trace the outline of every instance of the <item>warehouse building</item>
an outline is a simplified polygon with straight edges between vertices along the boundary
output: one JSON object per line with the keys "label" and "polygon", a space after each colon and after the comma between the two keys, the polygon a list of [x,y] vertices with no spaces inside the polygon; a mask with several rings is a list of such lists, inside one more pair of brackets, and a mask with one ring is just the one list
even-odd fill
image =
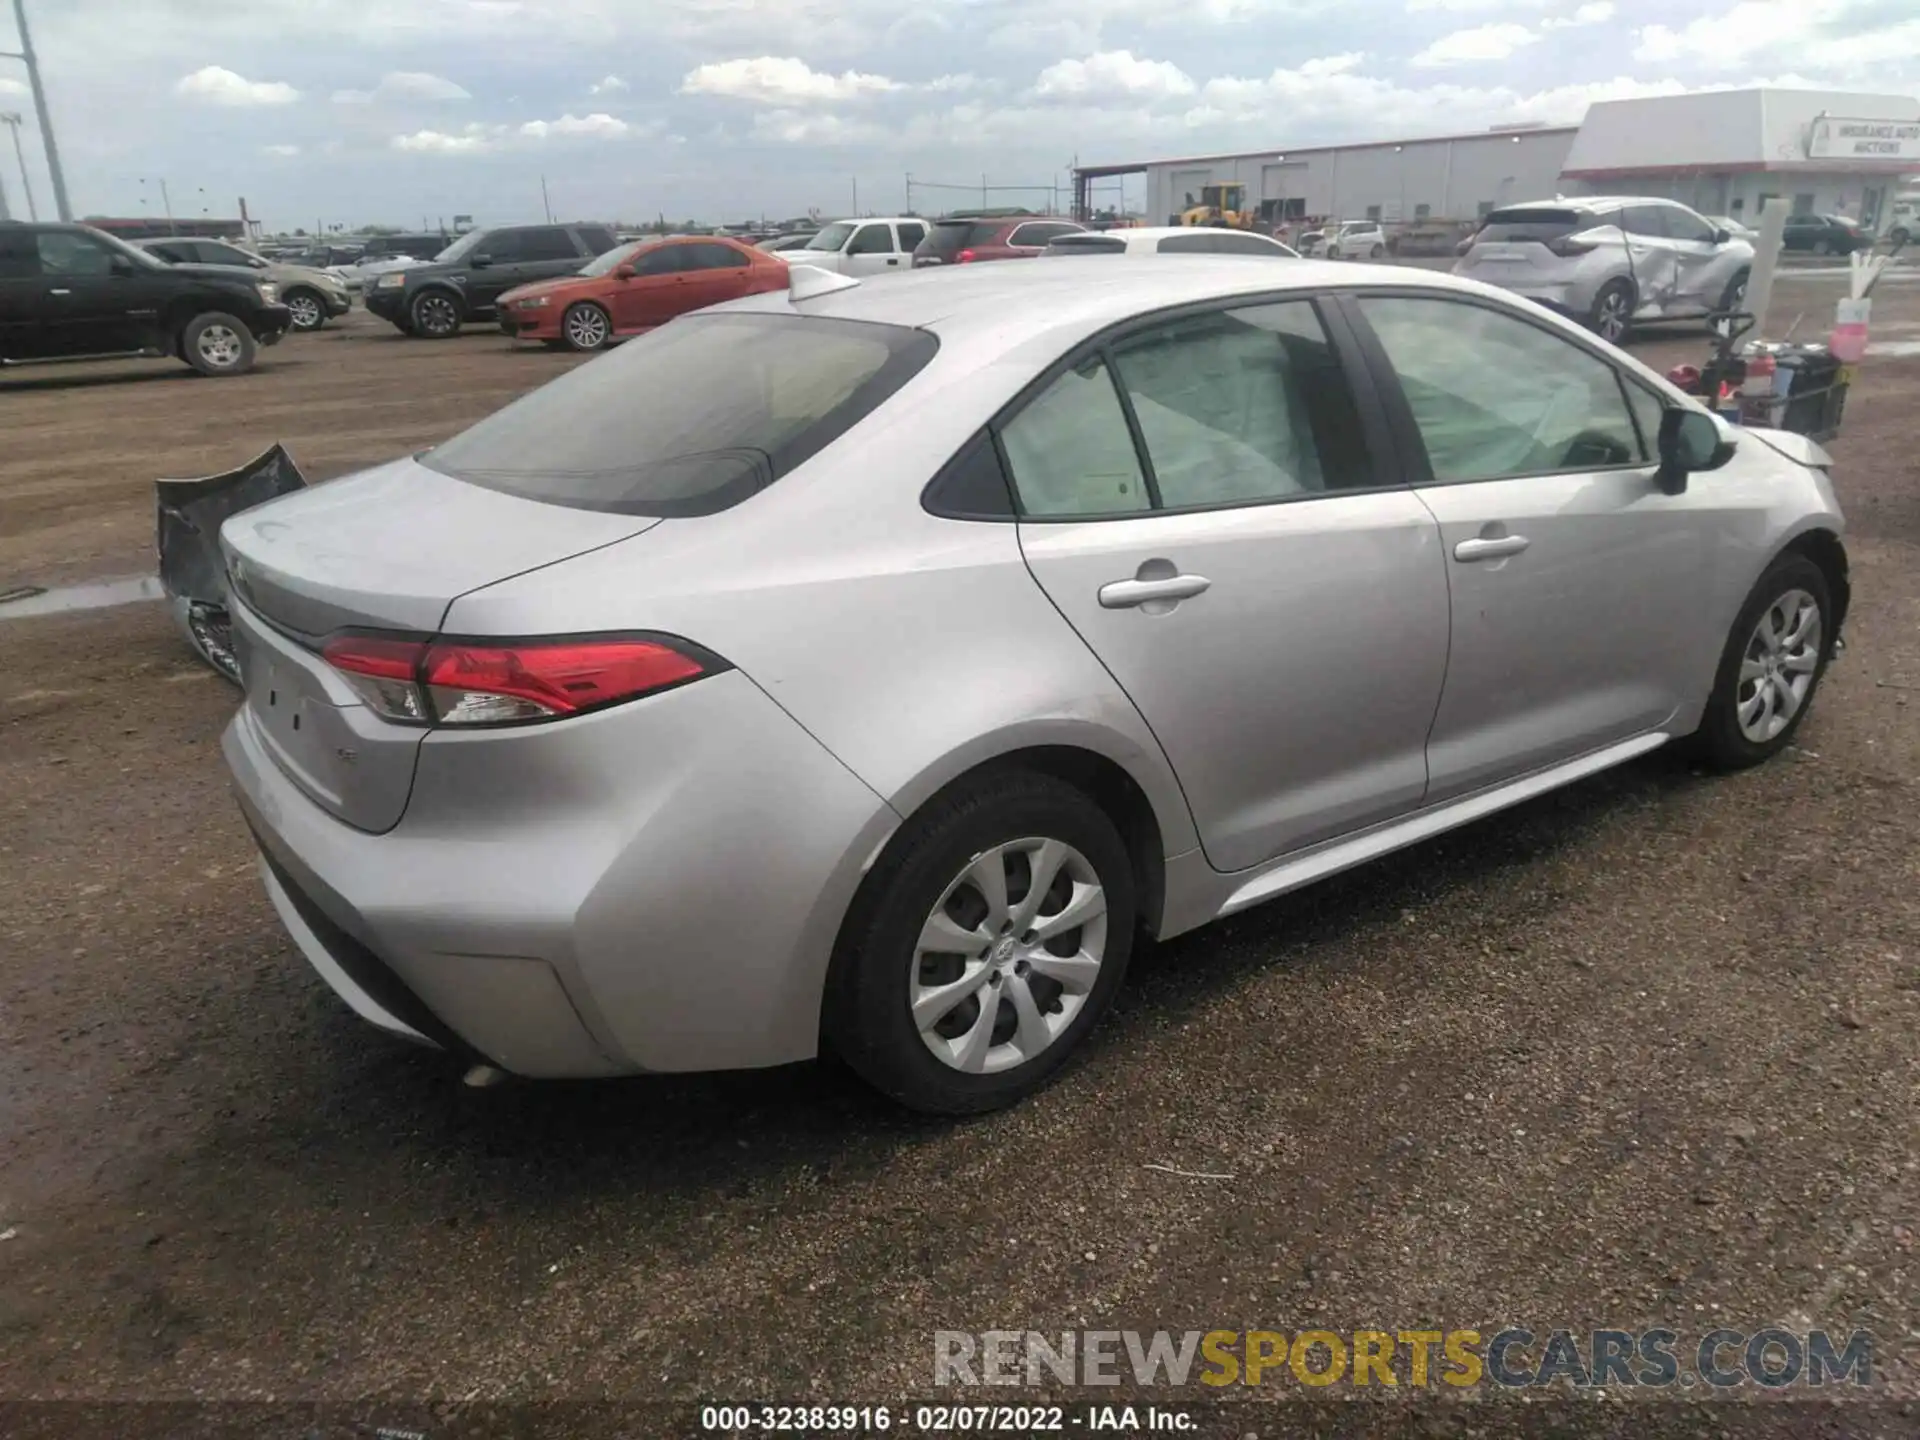
{"label": "warehouse building", "polygon": [[1203,186],[1243,184],[1246,204],[1268,227],[1309,218],[1369,219],[1388,224],[1470,222],[1503,205],[1567,193],[1628,193],[1672,196],[1706,213],[1755,217],[1765,195],[1790,195],[1797,209],[1845,213],[1874,225],[1888,218],[1900,175],[1920,170],[1920,102],[1911,97],[1756,88],[1607,102],[1592,105],[1581,124],[1500,126],[1484,132],[1344,145],[1303,147],[1076,168],[1076,214],[1093,215],[1105,181],[1144,174],[1148,223],[1163,223],[1202,199]]}

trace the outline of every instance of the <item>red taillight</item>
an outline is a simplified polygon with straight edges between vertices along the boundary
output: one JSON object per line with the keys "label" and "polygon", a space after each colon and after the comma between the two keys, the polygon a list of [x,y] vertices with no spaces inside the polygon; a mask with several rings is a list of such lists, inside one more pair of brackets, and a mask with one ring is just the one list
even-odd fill
{"label": "red taillight", "polygon": [[377,636],[343,635],[326,642],[322,654],[377,714],[394,721],[468,726],[556,719],[636,698],[708,674],[710,663],[663,640],[631,638],[558,639],[503,642],[416,641]]}
{"label": "red taillight", "polygon": [[975,261],[977,257],[975,253],[972,249],[963,249],[958,254],[957,259],[957,263],[969,263]]}

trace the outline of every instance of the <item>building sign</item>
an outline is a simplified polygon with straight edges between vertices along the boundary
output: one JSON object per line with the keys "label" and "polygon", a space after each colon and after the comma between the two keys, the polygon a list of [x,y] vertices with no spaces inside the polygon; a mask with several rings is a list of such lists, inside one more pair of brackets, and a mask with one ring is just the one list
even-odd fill
{"label": "building sign", "polygon": [[1891,121],[1822,117],[1813,121],[1807,151],[1809,159],[1862,159],[1878,161],[1920,161],[1920,121]]}

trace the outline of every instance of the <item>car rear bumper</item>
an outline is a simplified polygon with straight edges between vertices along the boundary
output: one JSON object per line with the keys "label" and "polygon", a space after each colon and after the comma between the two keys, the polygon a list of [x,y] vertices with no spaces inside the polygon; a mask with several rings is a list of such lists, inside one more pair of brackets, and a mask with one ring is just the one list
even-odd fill
{"label": "car rear bumper", "polygon": [[[427,735],[403,819],[381,836],[343,824],[296,787],[269,755],[246,708],[230,723],[222,743],[239,802],[264,856],[267,891],[297,947],[320,976],[361,1016],[388,1032],[530,1077],[592,1077],[624,1073],[758,1067],[805,1059],[816,1051],[820,998],[834,938],[867,860],[898,821],[890,809],[743,675],[727,671],[659,696],[547,726]],[[644,755],[673,757],[657,766],[634,763]]]}

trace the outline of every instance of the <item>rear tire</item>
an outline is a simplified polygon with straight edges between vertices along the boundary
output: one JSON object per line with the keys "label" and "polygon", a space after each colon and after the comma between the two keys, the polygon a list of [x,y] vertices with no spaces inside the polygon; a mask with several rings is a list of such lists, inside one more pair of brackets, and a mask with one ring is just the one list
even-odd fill
{"label": "rear tire", "polygon": [[[1136,903],[1131,857],[1111,820],[1086,794],[1047,775],[1016,771],[981,778],[937,799],[910,820],[869,875],[841,933],[828,983],[823,1029],[834,1050],[869,1083],[909,1108],[948,1116],[1001,1108],[1037,1090],[1057,1074],[1102,1016],[1122,981],[1134,938]],[[1073,918],[1080,921],[1049,936],[1046,922]],[[1035,899],[1036,875],[1049,883]]]}
{"label": "rear tire", "polygon": [[1596,296],[1588,318],[1588,325],[1597,335],[1615,345],[1623,344],[1631,332],[1634,295],[1632,283],[1624,279],[1616,279],[1606,283]]}
{"label": "rear tire", "polygon": [[221,377],[243,374],[253,367],[257,354],[257,345],[248,327],[236,317],[220,312],[210,312],[192,318],[181,330],[179,352],[186,363],[203,375]]}
{"label": "rear tire", "polygon": [[562,318],[562,333],[566,346],[573,351],[587,353],[598,351],[606,347],[612,336],[611,318],[602,307],[592,302],[580,302],[568,308]]}
{"label": "rear tire", "polygon": [[433,339],[447,339],[456,336],[464,323],[459,300],[445,290],[436,288],[424,291],[413,300],[408,310],[409,332],[422,338]]}
{"label": "rear tire", "polygon": [[1833,650],[1833,603],[1826,573],[1804,554],[1789,554],[1775,561],[1756,584],[1730,631],[1700,727],[1688,741],[1699,758],[1715,768],[1730,771],[1758,765],[1791,743],[1810,707]]}

